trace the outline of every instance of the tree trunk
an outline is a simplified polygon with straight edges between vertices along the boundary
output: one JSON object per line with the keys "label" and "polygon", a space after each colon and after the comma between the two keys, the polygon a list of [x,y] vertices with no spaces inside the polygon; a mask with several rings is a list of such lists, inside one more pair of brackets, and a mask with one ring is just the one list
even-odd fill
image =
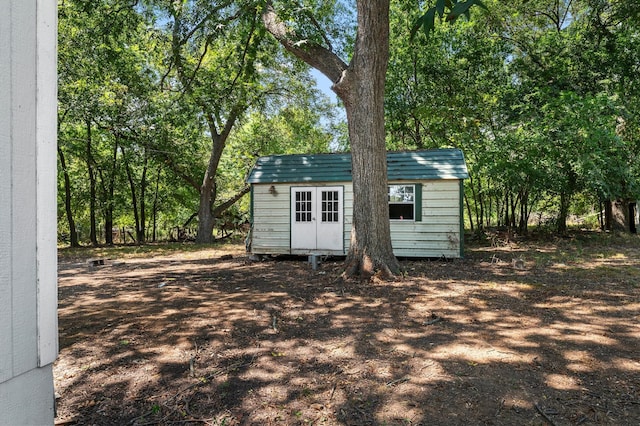
{"label": "tree trunk", "polygon": [[90,241],[93,247],[98,246],[97,235],[96,210],[97,193],[96,188],[96,177],[93,163],[92,146],[92,129],[91,122],[87,119],[86,124],[87,137],[86,142],[86,160],[89,180],[90,200],[89,198],[90,210]]}
{"label": "tree trunk", "polygon": [[465,193],[464,198],[464,200],[467,211],[468,217],[469,217],[470,227],[471,232],[474,234],[475,230],[474,221],[473,223],[474,218],[472,214],[471,206],[470,205],[469,198]]}
{"label": "tree trunk", "polygon": [[201,187],[200,194],[198,216],[198,227],[196,239],[196,243],[209,243],[213,242],[213,230],[215,222],[212,205],[216,197],[216,189],[214,177],[210,175],[208,169]]}
{"label": "tree trunk", "polygon": [[504,208],[504,224],[502,224],[506,227],[508,227],[510,223],[509,208],[509,194],[508,190],[505,191]]}
{"label": "tree trunk", "polygon": [[613,204],[611,200],[605,200],[604,203],[604,225],[603,229],[607,231],[611,231],[613,228]]}
{"label": "tree trunk", "polygon": [[[215,120],[211,114],[207,114],[207,118],[212,140],[212,148],[210,157],[200,189],[200,193],[198,217],[198,229],[196,239],[196,243],[212,243],[214,240],[213,231],[215,223],[215,217],[213,207],[217,197],[217,188],[215,176],[226,142],[229,133],[236,119],[236,115],[232,113],[226,122],[225,131],[219,134],[215,125]],[[202,106],[205,113],[207,113],[206,107]]]}
{"label": "tree trunk", "polygon": [[117,135],[113,147],[111,162],[111,170],[109,171],[108,180],[102,174],[102,170],[98,169],[101,174],[101,181],[102,187],[104,212],[103,210],[105,244],[109,245],[113,245],[113,227],[114,223],[113,221],[115,184],[117,169],[117,159],[119,143],[119,139]]}
{"label": "tree trunk", "polygon": [[529,195],[528,191],[523,190],[521,193],[520,216],[519,227],[519,231],[522,235],[526,235],[528,232],[528,221],[530,212],[529,211]]}
{"label": "tree trunk", "polygon": [[138,203],[136,191],[135,183],[129,162],[126,156],[124,151],[124,147],[121,148],[123,155],[125,169],[130,188],[131,194],[132,208],[134,217],[134,221],[136,229],[136,234],[137,242],[139,243],[143,242],[139,239],[140,221],[140,217],[138,207]]}
{"label": "tree trunk", "polygon": [[622,199],[618,199],[610,202],[611,210],[610,231],[617,231],[628,232],[631,230],[631,226],[630,222],[635,219],[630,217],[629,201]]}
{"label": "tree trunk", "polygon": [[571,195],[563,191],[560,195],[560,208],[557,220],[557,233],[561,235],[566,234],[567,230],[567,218],[569,210],[571,198]]}
{"label": "tree trunk", "polygon": [[352,62],[340,81],[335,84],[335,90],[345,105],[352,155],[352,173],[354,200],[350,248],[346,260],[346,275],[351,276],[370,276],[380,270],[385,277],[399,272],[400,268],[392,249],[388,208],[387,172],[384,119],[384,90],[389,51],[388,41],[389,29],[389,1],[381,1],[358,1],[358,29],[356,45]]}
{"label": "tree trunk", "polygon": [[389,52],[389,0],[357,0],[358,26],[352,61],[348,66],[328,48],[314,43],[301,43],[293,38],[294,34],[278,16],[273,8],[268,5],[263,15],[263,21],[268,31],[290,52],[328,77],[334,83],[333,88],[345,105],[351,147],[353,190],[354,194],[352,227],[350,248],[346,260],[345,276],[366,278],[377,272],[388,278],[401,269],[393,253],[391,241],[388,207],[386,153],[384,119],[384,91]]}
{"label": "tree trunk", "polygon": [[146,189],[148,184],[147,179],[148,159],[146,150],[145,148],[143,167],[140,185],[140,225],[137,230],[137,237],[139,243],[144,243],[146,240]]}
{"label": "tree trunk", "polygon": [[61,168],[63,172],[64,181],[65,203],[65,212],[69,227],[70,245],[72,247],[79,247],[80,245],[78,239],[77,231],[73,215],[71,203],[71,184],[69,175],[66,166],[66,161],[62,150],[59,145],[57,149],[59,157]]}
{"label": "tree trunk", "polygon": [[152,242],[157,242],[157,223],[158,201],[159,185],[161,174],[161,166],[158,166],[157,171],[153,201],[152,206]]}

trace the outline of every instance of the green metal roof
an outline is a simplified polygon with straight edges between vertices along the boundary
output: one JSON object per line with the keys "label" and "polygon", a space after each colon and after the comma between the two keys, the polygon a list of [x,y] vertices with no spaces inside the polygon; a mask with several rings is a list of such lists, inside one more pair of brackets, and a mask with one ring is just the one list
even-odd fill
{"label": "green metal roof", "polygon": [[[330,182],[351,181],[351,153],[336,153],[334,154],[279,155],[260,157],[251,171],[247,179],[247,183],[284,183],[307,182]],[[389,181],[407,180],[463,179],[468,177],[468,172],[462,151],[458,149],[436,149],[431,150],[396,152],[387,152],[388,177]]]}

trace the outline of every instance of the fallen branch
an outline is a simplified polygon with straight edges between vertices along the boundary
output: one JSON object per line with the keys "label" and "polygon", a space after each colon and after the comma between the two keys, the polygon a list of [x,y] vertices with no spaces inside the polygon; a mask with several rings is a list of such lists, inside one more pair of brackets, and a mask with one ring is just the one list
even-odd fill
{"label": "fallen branch", "polygon": [[426,325],[432,325],[439,322],[443,320],[443,318],[435,314],[431,314],[431,319],[424,322],[423,324]]}
{"label": "fallen branch", "polygon": [[333,386],[331,392],[329,400],[329,402],[331,402],[333,398],[338,383],[336,381]]}
{"label": "fallen branch", "polygon": [[536,402],[534,405],[536,409],[551,426],[557,426],[556,424],[547,414]]}
{"label": "fallen branch", "polygon": [[391,386],[406,382],[410,380],[410,378],[406,376],[405,377],[391,381],[387,383],[386,382],[386,386],[391,387]]}

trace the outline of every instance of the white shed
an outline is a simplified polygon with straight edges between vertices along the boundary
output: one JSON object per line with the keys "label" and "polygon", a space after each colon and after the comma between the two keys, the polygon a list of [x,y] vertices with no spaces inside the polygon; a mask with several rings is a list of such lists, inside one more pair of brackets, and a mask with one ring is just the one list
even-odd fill
{"label": "white shed", "polygon": [[[251,253],[259,255],[272,254],[308,254],[346,255],[349,249],[352,218],[353,189],[351,171],[351,156],[348,152],[335,154],[283,155],[262,157],[258,159],[247,180],[251,185],[251,231],[248,242]],[[463,256],[463,179],[469,177],[462,151],[454,148],[404,152],[391,152],[387,153],[389,214],[393,249],[396,256],[407,257],[440,257],[455,258]]]}

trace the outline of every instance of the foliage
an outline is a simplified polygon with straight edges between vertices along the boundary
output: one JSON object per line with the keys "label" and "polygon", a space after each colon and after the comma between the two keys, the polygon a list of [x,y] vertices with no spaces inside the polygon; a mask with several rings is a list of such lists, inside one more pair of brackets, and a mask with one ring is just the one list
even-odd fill
{"label": "foliage", "polygon": [[[150,1],[137,3],[120,0],[103,0],[96,2],[67,0],[59,2],[59,158],[64,167],[59,167],[59,224],[61,238],[96,244],[124,241],[123,235],[138,242],[170,237],[171,228],[197,226],[194,215],[198,210],[203,177],[211,162],[207,159],[214,154],[222,166],[211,171],[215,178],[215,195],[211,202],[233,199],[245,187],[244,178],[257,156],[276,152],[305,151],[312,140],[318,150],[327,150],[331,140],[319,113],[330,112],[332,107],[326,98],[317,98],[307,69],[285,58],[275,44],[261,35],[251,3],[219,2],[214,6],[193,2]],[[252,121],[263,122],[259,117],[284,126],[294,122],[300,129],[282,129],[288,136],[279,140],[280,149],[268,144],[256,145],[252,133],[241,130],[237,136],[231,131],[237,122],[242,130]],[[230,147],[225,153],[223,136],[231,136]]]}
{"label": "foliage", "polygon": [[[59,226],[62,239],[97,244],[112,241],[114,229],[131,233],[137,241],[168,238],[171,228],[196,225],[203,181],[214,147],[230,125],[215,173],[213,211],[243,190],[245,176],[258,155],[350,149],[345,124],[330,101],[316,91],[306,65],[294,59],[266,34],[258,18],[263,3],[248,1],[189,2],[104,0],[59,0]],[[640,51],[634,47],[640,42],[640,8],[635,1],[566,0],[458,1],[439,0],[425,3],[391,2],[390,51],[385,100],[387,149],[423,149],[452,146],[464,149],[471,177],[465,184],[465,208],[469,227],[512,226],[526,233],[529,222],[553,220],[560,231],[572,213],[596,218],[606,200],[634,200],[639,197],[640,153]],[[353,5],[342,0],[310,1],[273,1],[273,5],[305,49],[317,44],[347,59],[354,54],[356,15]],[[466,16],[471,9],[475,18],[444,26],[450,16]],[[239,201],[239,215],[248,209],[248,201]]]}
{"label": "foliage", "polygon": [[[388,74],[386,108],[389,119],[388,147],[404,149],[457,146],[465,152],[471,176],[466,185],[465,200],[471,227],[512,226],[525,233],[532,213],[555,212],[558,230],[564,230],[572,199],[591,200],[591,214],[600,210],[599,204],[605,200],[634,200],[639,196],[637,163],[638,99],[638,51],[632,47],[640,35],[637,23],[632,17],[639,12],[633,2],[563,1],[531,0],[506,3],[496,1],[486,2],[489,12],[482,12],[486,18],[455,26],[431,25],[432,15],[445,17],[439,9],[445,3],[438,1],[418,22],[429,36],[421,47],[409,46],[406,41],[413,10],[404,4],[395,4],[390,70]],[[417,24],[411,28],[414,35],[419,29]]]}

